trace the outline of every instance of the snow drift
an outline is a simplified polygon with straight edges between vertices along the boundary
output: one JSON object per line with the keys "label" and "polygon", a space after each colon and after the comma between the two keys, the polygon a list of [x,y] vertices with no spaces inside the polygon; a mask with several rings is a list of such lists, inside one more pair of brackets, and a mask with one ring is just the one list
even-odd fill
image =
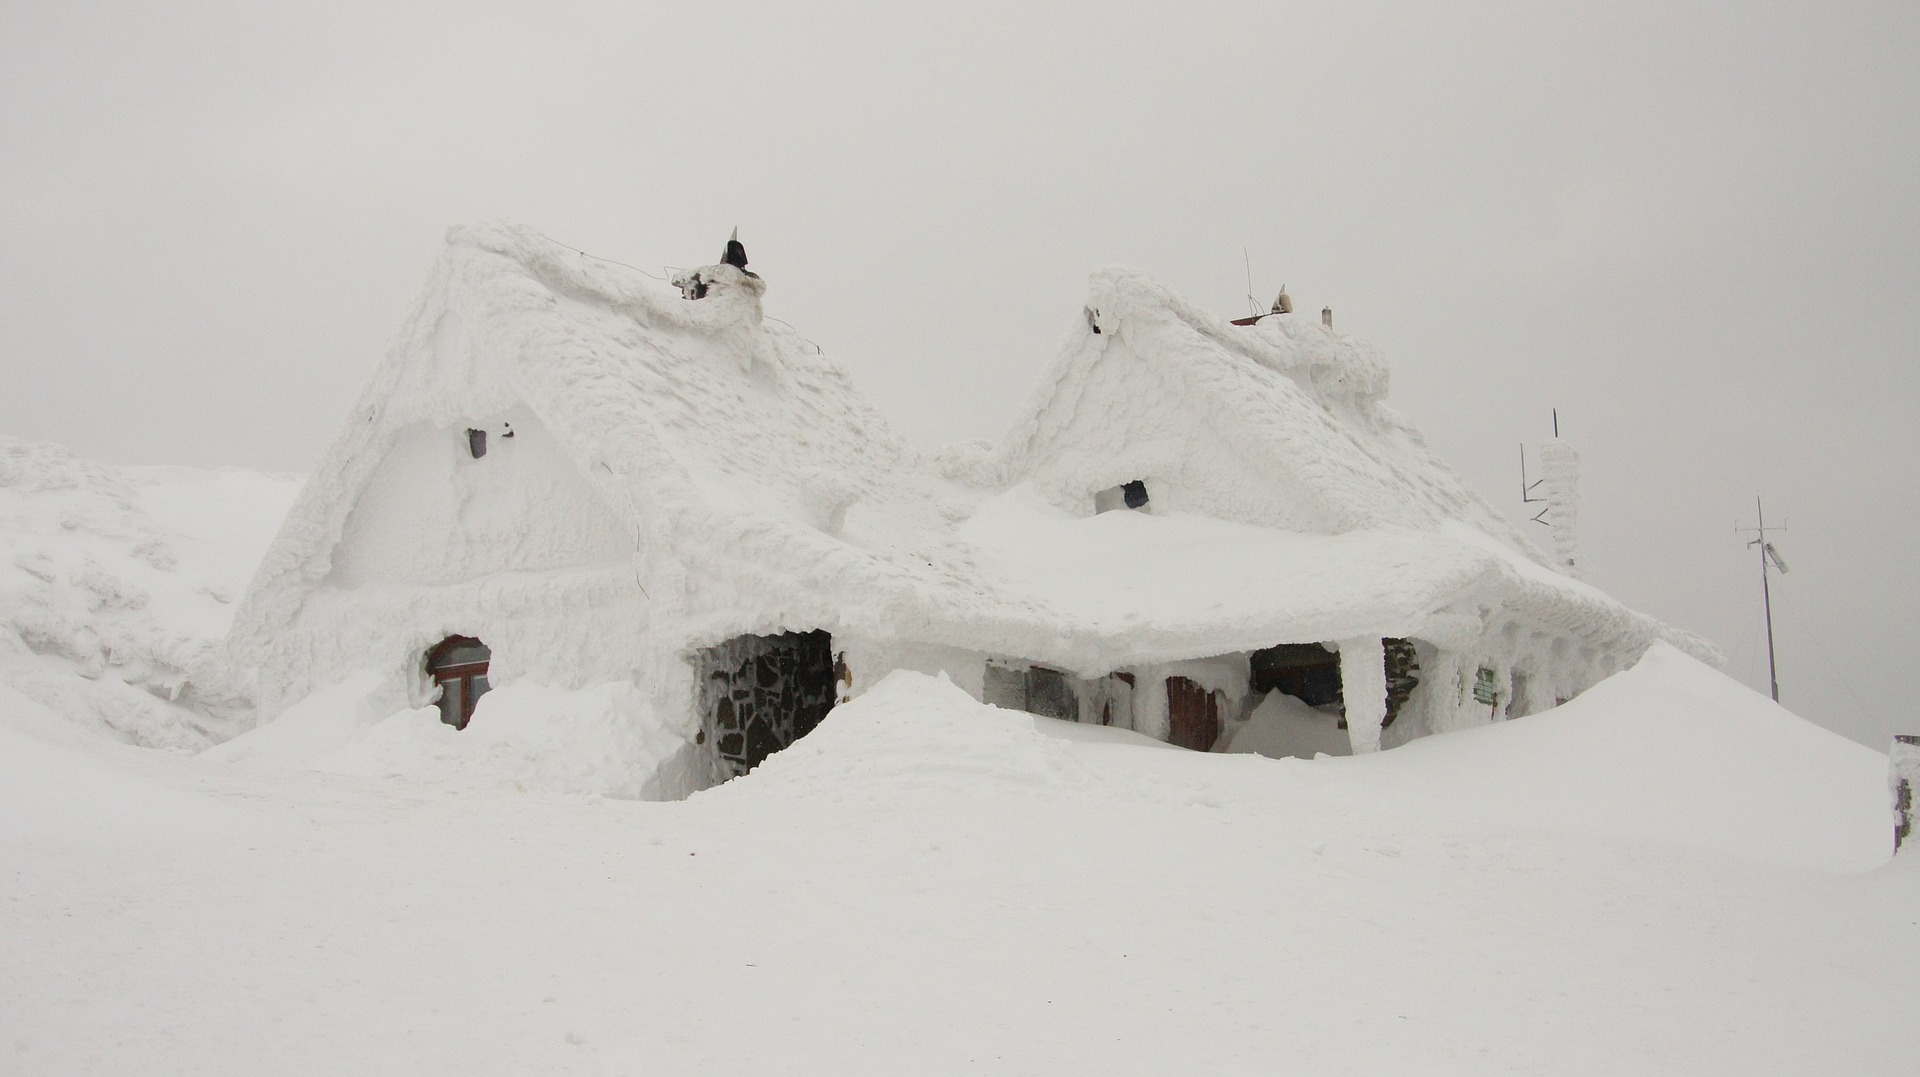
{"label": "snow drift", "polygon": [[169,467],[116,468],[80,459],[61,447],[0,437],[0,675],[12,688],[83,724],[138,745],[191,750],[207,746],[252,723],[250,679],[227,661],[223,643],[235,604],[299,484],[296,478],[230,469],[207,471]]}

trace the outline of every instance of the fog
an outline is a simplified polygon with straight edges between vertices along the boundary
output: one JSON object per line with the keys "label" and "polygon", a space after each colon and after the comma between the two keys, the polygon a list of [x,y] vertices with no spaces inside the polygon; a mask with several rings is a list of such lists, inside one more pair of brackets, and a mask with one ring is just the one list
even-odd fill
{"label": "fog", "polygon": [[1287,285],[1303,317],[1331,305],[1341,329],[1379,344],[1394,369],[1392,399],[1483,495],[1522,522],[1519,449],[1551,434],[1552,411],[1584,460],[1582,523],[1591,580],[1637,608],[1715,640],[1733,675],[1766,690],[1758,563],[1741,532],[1761,495],[1791,569],[1773,588],[1783,703],[1876,748],[1894,731],[1920,732],[1905,673],[1920,638],[1920,570],[1908,545],[1920,522],[1920,314],[1920,9],[1908,4],[1606,5],[1177,4],[895,6],[623,4],[8,5],[0,19],[0,431],[114,462],[310,469],[419,290],[448,224],[502,218],[653,273],[713,261],[734,225],[770,287],[766,306],[852,369],[858,384],[916,442],[999,436],[1079,314],[1087,271],[1113,261],[1142,267],[1196,303],[1235,316]]}

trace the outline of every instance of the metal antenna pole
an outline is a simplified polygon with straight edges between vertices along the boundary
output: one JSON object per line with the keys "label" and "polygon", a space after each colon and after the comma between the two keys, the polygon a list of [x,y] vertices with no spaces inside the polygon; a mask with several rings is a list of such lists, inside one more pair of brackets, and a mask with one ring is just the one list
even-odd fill
{"label": "metal antenna pole", "polygon": [[1259,309],[1258,304],[1254,297],[1252,290],[1250,262],[1250,255],[1247,247],[1243,246],[1243,261],[1245,262],[1247,289],[1247,295],[1250,315],[1257,318],[1262,313]]}
{"label": "metal antenna pole", "polygon": [[[1760,541],[1760,566],[1762,570],[1763,598],[1768,644],[1768,651],[1771,699],[1778,704],[1779,699],[1774,634],[1771,618],[1770,589],[1765,543]],[[1756,500],[1757,516],[1763,540],[1765,531],[1763,509],[1760,499],[1757,495]]]}
{"label": "metal antenna pole", "polygon": [[1779,699],[1774,635],[1771,617],[1769,566],[1770,555],[1774,556],[1781,571],[1785,571],[1784,560],[1778,560],[1765,536],[1768,529],[1764,523],[1764,512],[1760,497],[1756,495],[1756,507],[1758,526],[1753,530],[1757,537],[1748,544],[1758,548],[1763,587],[1763,604],[1766,624],[1771,698],[1777,703]]}

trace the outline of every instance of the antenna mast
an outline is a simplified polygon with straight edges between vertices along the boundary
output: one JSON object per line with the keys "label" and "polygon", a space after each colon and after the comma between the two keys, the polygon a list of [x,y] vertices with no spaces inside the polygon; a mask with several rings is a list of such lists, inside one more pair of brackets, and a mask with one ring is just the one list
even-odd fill
{"label": "antenna mast", "polygon": [[1250,255],[1247,247],[1243,246],[1243,259],[1245,263],[1247,287],[1247,296],[1250,314],[1257,317],[1260,313],[1257,303],[1253,296],[1251,279],[1250,260]]}
{"label": "antenna mast", "polygon": [[1769,572],[1770,567],[1784,575],[1787,571],[1786,563],[1766,537],[1769,531],[1786,531],[1785,527],[1768,528],[1764,523],[1764,513],[1760,498],[1756,496],[1757,527],[1743,530],[1755,534],[1755,538],[1746,544],[1750,547],[1758,547],[1763,587],[1763,602],[1767,634],[1770,690],[1773,701],[1778,703],[1779,695],[1774,637],[1771,615]]}

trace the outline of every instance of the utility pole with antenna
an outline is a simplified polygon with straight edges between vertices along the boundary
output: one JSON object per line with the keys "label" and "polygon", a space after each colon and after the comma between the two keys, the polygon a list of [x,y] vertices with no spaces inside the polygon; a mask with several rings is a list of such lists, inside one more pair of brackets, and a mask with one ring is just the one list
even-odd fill
{"label": "utility pole with antenna", "polygon": [[1789,570],[1786,563],[1766,536],[1769,531],[1785,532],[1785,526],[1769,528],[1764,523],[1764,513],[1760,498],[1756,495],[1757,527],[1741,529],[1756,536],[1746,544],[1759,550],[1763,589],[1763,603],[1766,624],[1771,698],[1778,704],[1779,696],[1774,638],[1771,616],[1769,576],[1769,566],[1783,575]]}

